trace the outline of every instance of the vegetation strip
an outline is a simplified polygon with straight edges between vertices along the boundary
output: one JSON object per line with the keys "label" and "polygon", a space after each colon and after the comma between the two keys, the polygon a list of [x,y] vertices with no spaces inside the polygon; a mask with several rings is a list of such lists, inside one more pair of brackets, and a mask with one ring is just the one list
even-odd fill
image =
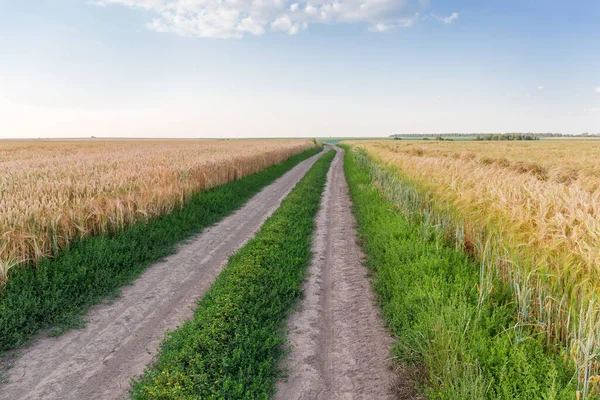
{"label": "vegetation strip", "polygon": [[316,145],[308,140],[124,140],[100,139],[96,140],[72,140],[4,141],[0,144],[0,193],[0,287],[6,283],[8,271],[20,264],[29,263],[33,266],[42,258],[56,256],[72,242],[87,237],[120,231],[132,225],[167,213],[186,204],[194,194],[264,170]]}
{"label": "vegetation strip", "polygon": [[160,217],[136,224],[116,234],[85,238],[73,244],[55,258],[42,260],[35,268],[22,267],[10,270],[10,278],[0,294],[0,352],[16,348],[31,339],[40,329],[52,326],[50,334],[58,334],[70,327],[83,324],[82,316],[89,306],[96,304],[108,295],[117,295],[119,286],[131,282],[150,265],[175,251],[177,243],[196,234],[242,206],[247,200],[302,161],[318,153],[321,149],[311,149],[284,162],[238,180],[196,194],[182,207]]}
{"label": "vegetation strip", "polygon": [[[415,372],[415,380],[425,385],[421,388],[428,397],[438,399],[541,399],[574,398],[577,385],[573,365],[545,347],[546,341],[542,335],[532,336],[531,332],[515,329],[517,311],[508,287],[498,281],[480,282],[480,266],[462,250],[448,244],[435,225],[429,224],[426,216],[407,218],[400,204],[410,205],[411,187],[379,187],[385,179],[377,179],[373,172],[376,167],[365,153],[347,150],[345,163],[346,173],[367,265],[374,273],[374,284],[385,320],[397,341],[394,352],[402,373]],[[385,198],[380,190],[395,190],[400,199],[395,204]]]}
{"label": "vegetation strip", "polygon": [[485,266],[484,274],[497,277],[510,287],[518,308],[518,324],[545,335],[548,347],[554,347],[575,363],[582,398],[600,395],[600,260],[599,232],[600,228],[600,146],[582,141],[490,144],[471,142],[448,144],[429,143],[418,145],[378,141],[354,143],[365,150],[376,162],[379,171],[374,171],[386,194],[395,201],[402,201],[403,193],[393,181],[402,181],[401,188],[410,187],[413,193],[409,213],[428,214],[427,218],[439,227],[456,246],[464,248]]}
{"label": "vegetation strip", "polygon": [[148,368],[141,380],[133,382],[131,396],[135,399],[181,398],[266,399],[274,392],[282,346],[285,340],[280,328],[301,292],[301,288],[311,256],[311,241],[315,216],[319,208],[321,195],[325,185],[327,172],[335,153],[331,151],[318,161],[282,203],[280,208],[267,220],[255,238],[230,259],[229,263],[200,302],[193,318],[184,323],[182,327],[167,334],[155,363]]}

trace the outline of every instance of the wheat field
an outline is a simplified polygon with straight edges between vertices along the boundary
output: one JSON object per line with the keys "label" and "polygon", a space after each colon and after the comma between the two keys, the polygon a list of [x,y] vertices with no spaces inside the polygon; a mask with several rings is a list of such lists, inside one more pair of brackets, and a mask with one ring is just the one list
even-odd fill
{"label": "wheat field", "polygon": [[0,147],[0,284],[6,282],[9,268],[22,263],[36,261],[41,258],[54,256],[70,242],[78,238],[115,231],[140,221],[165,213],[185,203],[192,194],[254,173],[283,161],[290,157],[314,146],[311,140],[241,140],[229,141],[187,140],[133,140],[72,140],[74,141],[1,141]]}
{"label": "wheat field", "polygon": [[420,194],[420,208],[428,210],[435,224],[440,225],[461,246],[485,262],[488,268],[513,288],[520,326],[534,326],[565,354],[576,362],[586,392],[597,386],[600,376],[597,350],[600,346],[600,304],[598,296],[600,287],[600,142],[577,141],[498,142],[375,141],[371,142],[349,142],[352,146],[364,148],[380,165],[393,170]]}

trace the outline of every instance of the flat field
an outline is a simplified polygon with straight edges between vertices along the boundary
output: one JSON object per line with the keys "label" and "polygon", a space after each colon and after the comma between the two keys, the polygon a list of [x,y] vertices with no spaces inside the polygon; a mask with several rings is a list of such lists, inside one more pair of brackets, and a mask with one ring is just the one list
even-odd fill
{"label": "flat field", "polygon": [[515,399],[589,399],[600,394],[600,298],[600,141],[549,141],[513,142],[356,140],[323,149],[312,140],[190,141],[115,141],[5,142],[0,145],[1,189],[0,246],[4,276],[0,291],[0,352],[8,351],[0,360],[0,389],[7,398],[120,398],[128,393],[134,398],[220,397],[231,399],[260,398],[354,398]]}
{"label": "flat field", "polygon": [[87,236],[113,232],[151,217],[164,214],[185,203],[194,193],[238,179],[279,163],[313,146],[312,142],[305,140],[253,140],[235,141],[181,140],[177,141],[76,140],[70,141],[0,141],[0,284],[6,281],[9,269],[19,263],[35,261],[47,256],[54,256],[71,241]]}
{"label": "flat field", "polygon": [[488,283],[497,277],[512,289],[519,330],[534,327],[534,332],[543,334],[549,346],[555,348],[576,363],[584,395],[589,393],[599,372],[597,350],[600,346],[600,307],[598,301],[600,285],[600,159],[600,143],[585,141],[489,142],[349,142],[355,148],[362,147],[375,163],[395,177],[382,179],[375,184],[407,214],[424,218],[432,225],[442,229],[446,238],[482,262],[482,277],[479,287],[483,294],[494,289]]}

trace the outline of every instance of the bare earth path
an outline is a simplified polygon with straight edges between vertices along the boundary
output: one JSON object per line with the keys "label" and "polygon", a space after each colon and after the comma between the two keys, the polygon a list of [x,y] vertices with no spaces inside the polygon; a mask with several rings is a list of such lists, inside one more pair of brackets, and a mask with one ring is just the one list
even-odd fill
{"label": "bare earth path", "polygon": [[0,399],[116,399],[128,395],[130,377],[139,376],[154,354],[166,328],[173,328],[182,321],[192,316],[192,309],[198,299],[208,289],[227,261],[227,257],[244,245],[247,240],[253,236],[268,217],[274,212],[293,187],[305,174],[320,154],[301,163],[251,199],[245,206],[213,227],[207,229],[193,240],[181,246],[177,253],[152,266],[130,286],[123,288],[121,297],[111,305],[106,304],[93,308],[88,314],[89,323],[85,329],[71,331],[58,338],[41,338],[23,352],[10,371],[10,384],[0,385]]}
{"label": "bare earth path", "polygon": [[309,269],[309,275],[304,284],[304,297],[297,310],[288,321],[289,339],[293,349],[285,362],[290,372],[288,381],[279,383],[276,398],[284,400],[307,399],[394,399],[391,390],[393,374],[389,367],[389,351],[392,340],[385,330],[377,307],[374,303],[370,283],[366,275],[367,271],[361,263],[362,254],[356,242],[356,235],[347,185],[343,169],[343,150],[339,150],[328,175],[328,180],[317,217],[317,224],[313,246],[313,261]]}

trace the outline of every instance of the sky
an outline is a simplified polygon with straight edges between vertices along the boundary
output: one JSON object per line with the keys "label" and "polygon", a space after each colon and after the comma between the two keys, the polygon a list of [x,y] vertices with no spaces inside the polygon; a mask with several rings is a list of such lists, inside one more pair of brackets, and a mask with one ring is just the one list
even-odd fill
{"label": "sky", "polygon": [[393,134],[463,132],[525,132],[600,133],[600,1],[594,0],[98,0],[0,0],[0,138],[77,137],[268,137],[387,136]]}

